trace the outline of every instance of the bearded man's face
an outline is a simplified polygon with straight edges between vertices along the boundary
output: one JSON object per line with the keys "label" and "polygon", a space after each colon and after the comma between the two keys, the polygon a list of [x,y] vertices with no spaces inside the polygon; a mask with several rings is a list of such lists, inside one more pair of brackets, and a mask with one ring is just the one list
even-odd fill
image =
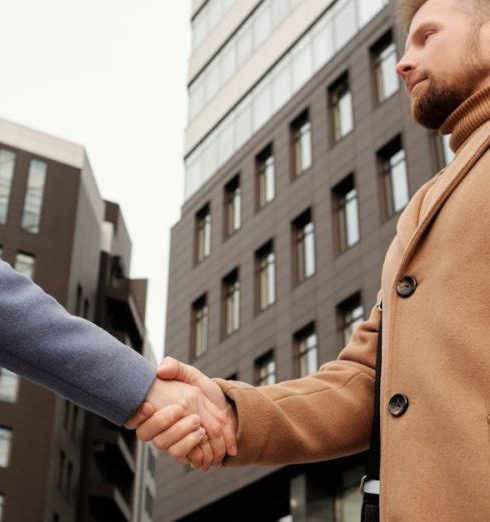
{"label": "bearded man's face", "polygon": [[452,112],[466,99],[482,87],[490,84],[490,66],[482,51],[479,36],[479,27],[471,16],[454,7],[448,0],[428,0],[417,12],[411,24],[405,54],[397,66],[397,72],[404,80],[410,99],[412,114],[415,120],[424,126],[433,129],[438,129]]}

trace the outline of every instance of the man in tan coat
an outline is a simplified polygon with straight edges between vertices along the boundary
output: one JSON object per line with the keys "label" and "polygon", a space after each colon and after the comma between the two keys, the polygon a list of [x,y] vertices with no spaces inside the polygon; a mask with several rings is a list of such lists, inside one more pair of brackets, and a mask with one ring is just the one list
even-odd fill
{"label": "man in tan coat", "polygon": [[[372,425],[376,344],[380,320],[383,315],[383,333],[380,412],[381,420],[381,476],[380,517],[384,522],[434,520],[444,522],[490,520],[490,276],[490,16],[490,2],[481,0],[409,0],[399,2],[399,9],[409,31],[404,55],[396,70],[405,83],[414,117],[422,125],[451,135],[451,146],[456,155],[452,164],[419,189],[399,219],[396,236],[387,253],[383,268],[379,301],[356,331],[337,360],[323,365],[318,373],[304,378],[262,387],[218,379],[210,380],[196,369],[168,358],[159,370],[160,378],[182,380],[197,387],[226,413],[226,424],[236,431],[238,456],[226,458],[227,465],[300,463],[331,459],[367,449]],[[170,441],[183,435],[173,426],[171,409],[161,410],[137,428],[139,436],[166,450]],[[198,449],[188,456],[195,466],[207,468]],[[174,457],[185,458],[185,453],[173,452]]]}

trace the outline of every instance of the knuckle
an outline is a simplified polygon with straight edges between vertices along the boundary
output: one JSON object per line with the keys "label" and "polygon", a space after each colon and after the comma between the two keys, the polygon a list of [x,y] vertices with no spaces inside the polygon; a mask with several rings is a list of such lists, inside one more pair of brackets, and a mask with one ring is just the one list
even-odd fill
{"label": "knuckle", "polygon": [[168,445],[164,439],[156,437],[156,438],[153,439],[153,443],[156,448],[160,450],[167,451],[168,449]]}

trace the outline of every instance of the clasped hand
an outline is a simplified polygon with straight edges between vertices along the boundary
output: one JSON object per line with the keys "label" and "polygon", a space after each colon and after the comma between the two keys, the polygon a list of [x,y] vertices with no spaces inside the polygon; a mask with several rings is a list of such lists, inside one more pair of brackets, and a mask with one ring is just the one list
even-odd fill
{"label": "clasped hand", "polygon": [[139,439],[146,442],[152,441],[158,449],[163,450],[180,462],[192,465],[194,468],[206,471],[212,466],[220,466],[226,454],[233,456],[237,455],[236,440],[237,419],[233,406],[229,403],[219,385],[195,368],[167,356],[157,371],[157,378],[153,384],[145,400],[136,413],[124,426],[129,429],[135,429]]}

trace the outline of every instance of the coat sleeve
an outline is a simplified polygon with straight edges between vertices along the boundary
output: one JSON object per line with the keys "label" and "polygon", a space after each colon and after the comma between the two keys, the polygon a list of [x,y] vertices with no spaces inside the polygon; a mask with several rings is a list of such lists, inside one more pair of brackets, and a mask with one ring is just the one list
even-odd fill
{"label": "coat sleeve", "polygon": [[341,352],[337,360],[323,365],[318,372],[307,377],[256,388],[245,383],[215,379],[236,409],[238,420],[237,442],[238,446],[238,457],[227,457],[225,465],[235,466],[250,464],[272,465],[311,462],[336,458],[359,452],[368,448],[373,414],[376,347],[380,318],[380,313],[375,306],[371,312],[369,319],[358,325],[346,347]]}
{"label": "coat sleeve", "polygon": [[0,261],[0,365],[71,400],[119,425],[123,424],[134,413],[146,396],[155,378],[155,369],[141,356],[89,321],[71,315],[56,301],[30,280],[14,271],[7,263]]}

